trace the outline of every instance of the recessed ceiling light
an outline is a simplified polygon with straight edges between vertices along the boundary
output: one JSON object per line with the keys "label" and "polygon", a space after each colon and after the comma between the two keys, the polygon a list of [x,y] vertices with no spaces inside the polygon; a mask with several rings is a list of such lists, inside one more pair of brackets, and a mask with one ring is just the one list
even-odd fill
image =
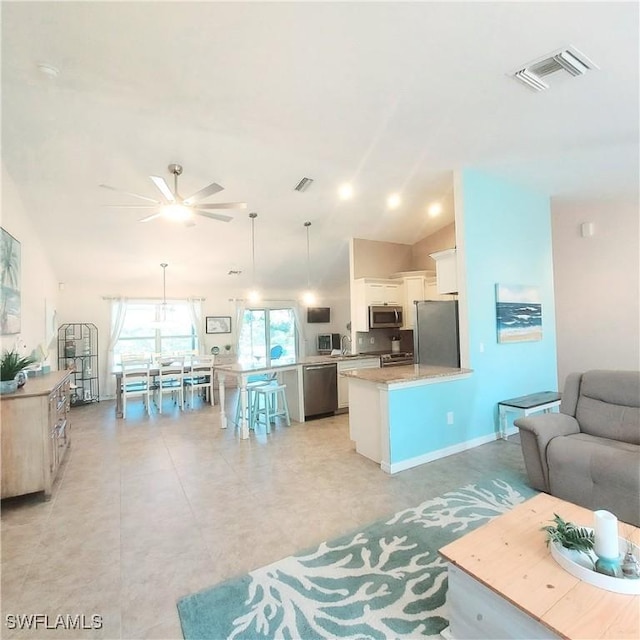
{"label": "recessed ceiling light", "polygon": [[353,188],[350,184],[346,183],[339,188],[338,193],[341,200],[347,200],[353,198]]}
{"label": "recessed ceiling light", "polygon": [[391,209],[395,209],[400,206],[401,202],[401,199],[399,194],[392,194],[388,197],[387,202],[387,206]]}
{"label": "recessed ceiling light", "polygon": [[441,214],[443,209],[441,203],[437,202],[435,202],[430,205],[429,206],[427,210],[429,216],[432,217],[436,217]]}

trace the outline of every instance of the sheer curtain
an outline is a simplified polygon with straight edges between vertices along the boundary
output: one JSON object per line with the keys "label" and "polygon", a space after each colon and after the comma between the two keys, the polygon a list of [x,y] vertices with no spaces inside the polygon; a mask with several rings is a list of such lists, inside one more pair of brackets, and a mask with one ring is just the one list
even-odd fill
{"label": "sheer curtain", "polygon": [[205,337],[202,320],[202,305],[200,299],[194,299],[190,298],[188,301],[188,305],[191,322],[195,330],[198,342],[198,350],[200,354],[204,354]]}
{"label": "sheer curtain", "polygon": [[127,298],[118,298],[111,301],[111,330],[107,353],[106,389],[109,397],[115,396],[116,389],[115,378],[112,374],[114,366],[114,349],[120,336],[123,327],[127,309]]}
{"label": "sheer curtain", "polygon": [[242,326],[246,305],[244,300],[236,299],[235,304],[235,325],[236,329],[235,342],[235,353],[238,354],[240,353],[240,342]]}

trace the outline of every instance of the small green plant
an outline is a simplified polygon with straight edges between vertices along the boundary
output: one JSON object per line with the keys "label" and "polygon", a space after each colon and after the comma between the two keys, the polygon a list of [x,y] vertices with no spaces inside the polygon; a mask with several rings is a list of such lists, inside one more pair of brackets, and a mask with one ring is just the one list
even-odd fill
{"label": "small green plant", "polygon": [[594,535],[593,531],[583,527],[576,526],[574,523],[565,521],[558,514],[554,514],[554,519],[555,525],[549,525],[541,528],[548,533],[546,541],[548,546],[550,542],[557,542],[567,549],[579,551],[588,555],[593,550],[594,542]]}
{"label": "small green plant", "polygon": [[13,381],[18,373],[36,361],[31,356],[21,357],[18,353],[12,350],[12,351],[5,352],[0,360],[0,381]]}

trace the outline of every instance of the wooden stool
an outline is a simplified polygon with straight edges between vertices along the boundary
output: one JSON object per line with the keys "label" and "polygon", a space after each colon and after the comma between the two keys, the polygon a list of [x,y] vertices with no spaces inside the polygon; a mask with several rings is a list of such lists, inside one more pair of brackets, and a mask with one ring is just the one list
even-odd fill
{"label": "wooden stool", "polygon": [[266,432],[270,434],[270,425],[278,417],[284,417],[288,426],[291,424],[290,421],[289,411],[285,393],[286,385],[267,385],[253,389],[253,394],[254,398],[251,412],[255,426],[263,422],[266,428]]}

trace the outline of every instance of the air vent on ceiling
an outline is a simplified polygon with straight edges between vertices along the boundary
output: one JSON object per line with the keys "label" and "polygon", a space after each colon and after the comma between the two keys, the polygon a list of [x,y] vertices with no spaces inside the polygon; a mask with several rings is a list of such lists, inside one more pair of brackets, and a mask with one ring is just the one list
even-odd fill
{"label": "air vent on ceiling", "polygon": [[509,74],[517,80],[529,88],[536,91],[542,91],[549,88],[549,84],[541,79],[557,72],[564,71],[574,77],[584,75],[587,71],[599,68],[588,57],[571,45],[563,49],[555,51],[524,66],[517,69]]}
{"label": "air vent on ceiling", "polygon": [[301,192],[305,191],[310,187],[314,180],[306,177],[303,177],[300,181],[294,188],[295,191]]}

